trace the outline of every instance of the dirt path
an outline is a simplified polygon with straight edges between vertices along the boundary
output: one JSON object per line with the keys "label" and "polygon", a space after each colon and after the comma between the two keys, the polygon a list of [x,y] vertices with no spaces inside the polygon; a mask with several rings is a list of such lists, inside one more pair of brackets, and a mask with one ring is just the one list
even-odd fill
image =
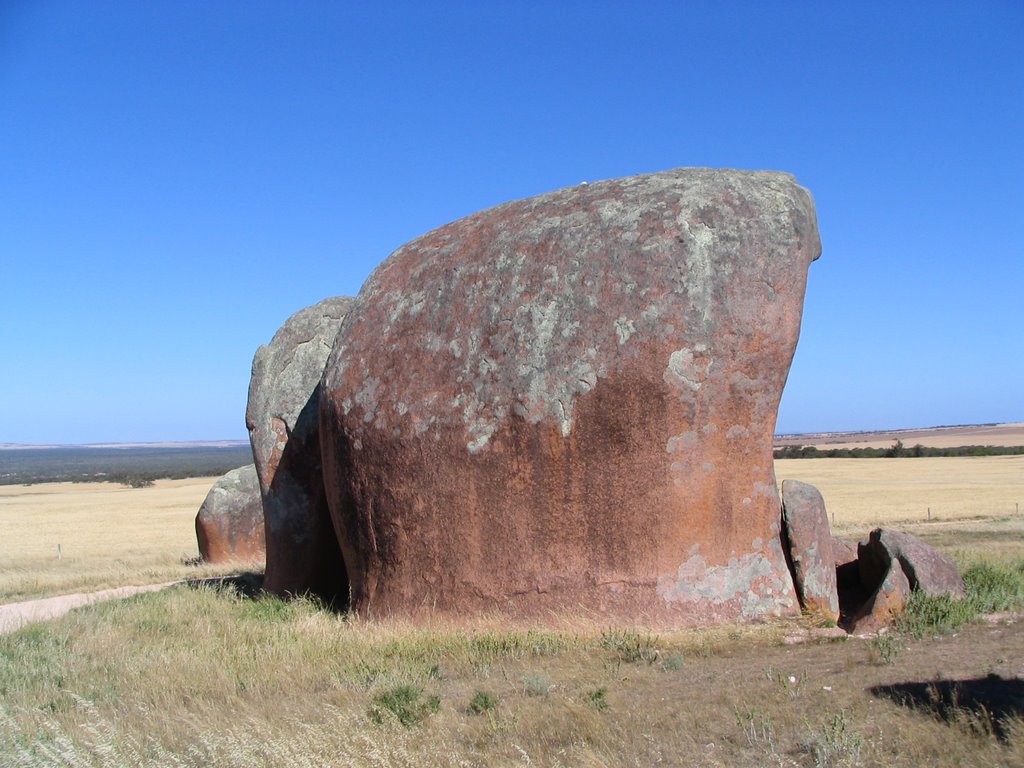
{"label": "dirt path", "polygon": [[59,617],[64,615],[76,608],[113,599],[122,599],[141,593],[158,591],[184,582],[176,581],[159,584],[139,586],[128,586],[88,593],[78,593],[0,605],[0,635],[12,632],[29,623]]}

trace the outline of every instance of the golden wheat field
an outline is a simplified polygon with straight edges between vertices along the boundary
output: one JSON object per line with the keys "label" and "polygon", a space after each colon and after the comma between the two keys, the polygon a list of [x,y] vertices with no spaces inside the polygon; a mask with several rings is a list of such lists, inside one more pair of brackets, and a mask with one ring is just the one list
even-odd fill
{"label": "golden wheat field", "polygon": [[195,515],[216,478],[195,478],[180,480],[159,480],[152,487],[133,489],[109,483],[53,483],[0,486],[0,602],[132,584],[146,584],[211,574],[225,570],[188,566],[187,561],[199,555],[194,526]]}
{"label": "golden wheat field", "polygon": [[1000,518],[1019,515],[1024,506],[1024,456],[993,456],[989,457],[964,457],[849,459],[827,458],[777,460],[775,464],[777,480],[796,479],[814,484],[822,493],[828,511],[839,529],[905,522],[919,522],[931,520],[962,520],[966,518]]}

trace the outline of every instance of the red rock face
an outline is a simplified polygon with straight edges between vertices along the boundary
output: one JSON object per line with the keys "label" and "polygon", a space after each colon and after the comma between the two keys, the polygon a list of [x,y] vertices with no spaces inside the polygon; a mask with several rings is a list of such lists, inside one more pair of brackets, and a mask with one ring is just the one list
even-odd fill
{"label": "red rock face", "polygon": [[265,556],[265,539],[263,513],[257,476],[253,464],[226,473],[215,483],[198,511],[195,523],[200,557],[206,562],[214,564],[233,562],[247,562],[262,561]]}
{"label": "red rock face", "polygon": [[808,264],[821,253],[811,197],[786,174],[684,169],[578,187],[500,206],[435,230],[398,250],[374,272],[344,319],[323,377],[320,409],[325,486],[358,611],[369,614],[500,610],[525,617],[555,610],[665,623],[697,623],[795,612],[799,608],[779,540],[779,506],[772,464],[772,437],[779,400],[797,340]]}

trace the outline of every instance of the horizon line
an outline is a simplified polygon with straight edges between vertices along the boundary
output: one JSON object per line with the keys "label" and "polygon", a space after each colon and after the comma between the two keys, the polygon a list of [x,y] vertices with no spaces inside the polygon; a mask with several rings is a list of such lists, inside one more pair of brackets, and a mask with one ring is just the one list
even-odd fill
{"label": "horizon line", "polygon": [[[94,448],[171,447],[234,446],[249,445],[249,438],[226,438],[225,439],[193,440],[109,441],[82,443],[26,443],[0,442],[0,450],[75,448]],[[804,436],[834,436],[845,435],[890,434],[983,427],[1010,426],[1024,426],[1024,421],[989,422],[878,429],[834,430],[825,430],[798,432],[775,432],[773,438],[790,438]]]}

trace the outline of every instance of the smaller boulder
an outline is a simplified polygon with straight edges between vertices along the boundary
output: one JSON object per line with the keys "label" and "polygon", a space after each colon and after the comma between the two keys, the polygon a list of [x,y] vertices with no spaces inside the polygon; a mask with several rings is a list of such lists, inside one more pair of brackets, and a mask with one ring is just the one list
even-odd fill
{"label": "smaller boulder", "polygon": [[909,534],[888,529],[880,528],[871,532],[868,540],[859,544],[857,563],[861,586],[871,594],[847,622],[851,634],[871,633],[891,624],[894,617],[902,611],[912,591],[919,590],[929,596],[948,595],[958,599],[966,596],[965,585],[952,561],[919,539]]}
{"label": "smaller boulder", "polygon": [[838,621],[840,615],[836,576],[836,569],[828,520],[823,499],[817,488],[812,485],[794,480],[785,480],[782,484],[782,508],[783,527],[795,584],[800,602],[806,611],[820,614],[834,621]]}
{"label": "smaller boulder", "polygon": [[908,533],[882,528],[871,532],[868,544],[871,549],[884,548],[889,559],[898,560],[912,588],[931,596],[948,595],[955,598],[962,598],[966,596],[966,586],[953,561],[938,552],[934,548]]}
{"label": "smaller boulder", "polygon": [[259,347],[254,356],[247,405],[246,420],[261,489],[267,539],[264,590],[279,595],[313,593],[330,602],[348,599],[347,571],[331,520],[323,484],[317,407],[324,364],[352,299],[347,297],[333,297],[290,315],[268,344]]}
{"label": "smaller boulder", "polygon": [[250,464],[227,473],[214,484],[200,508],[195,521],[200,558],[206,563],[247,562],[264,560],[265,554],[265,537],[263,511],[259,483],[255,466]]}

